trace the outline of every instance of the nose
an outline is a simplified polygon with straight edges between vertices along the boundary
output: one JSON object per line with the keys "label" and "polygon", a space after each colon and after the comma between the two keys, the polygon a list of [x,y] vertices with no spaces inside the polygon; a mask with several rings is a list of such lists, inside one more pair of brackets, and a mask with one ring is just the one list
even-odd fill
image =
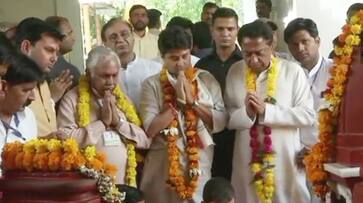
{"label": "nose", "polygon": [[50,61],[52,64],[53,65],[54,65],[58,58],[58,54],[56,53],[52,54],[52,56],[50,57]]}
{"label": "nose", "polygon": [[257,63],[258,61],[258,57],[254,54],[252,55],[251,56],[250,61],[254,63]]}
{"label": "nose", "polygon": [[298,46],[298,51],[301,51],[299,52],[304,51],[305,47],[302,43],[299,43]]}
{"label": "nose", "polygon": [[34,101],[35,99],[35,90],[34,89],[32,90],[31,91],[28,97],[28,100]]}
{"label": "nose", "polygon": [[114,79],[111,75],[110,77],[108,77],[106,81],[106,85],[113,85],[114,83]]}

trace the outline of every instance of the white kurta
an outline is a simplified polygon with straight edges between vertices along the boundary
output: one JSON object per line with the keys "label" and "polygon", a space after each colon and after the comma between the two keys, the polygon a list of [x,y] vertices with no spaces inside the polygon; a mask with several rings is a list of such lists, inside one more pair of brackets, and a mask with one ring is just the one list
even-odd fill
{"label": "white kurta", "polygon": [[[141,184],[141,189],[145,194],[145,202],[156,203],[200,203],[202,200],[202,192],[204,185],[212,175],[210,171],[213,158],[213,141],[211,135],[224,129],[226,121],[226,114],[219,84],[211,74],[203,70],[199,70],[200,72],[197,78],[199,90],[199,103],[210,107],[213,117],[213,129],[209,130],[200,119],[198,123],[198,134],[204,146],[200,151],[199,165],[201,172],[199,179],[198,186],[192,200],[188,201],[183,201],[178,197],[176,192],[171,190],[167,186],[166,181],[169,176],[168,172],[169,166],[167,147],[167,143],[161,134],[157,135],[153,140],[148,154],[145,161],[144,172]],[[141,113],[145,129],[147,129],[155,117],[162,111],[163,103],[163,95],[160,82],[160,73],[145,80],[142,91],[141,104]],[[185,138],[181,137],[176,143],[181,153],[180,159],[183,170],[185,171],[187,163],[185,149]]]}
{"label": "white kurta", "polygon": [[[266,104],[265,115],[259,119],[259,123],[272,127],[272,134],[273,148],[276,153],[275,170],[275,192],[274,203],[306,203],[310,201],[309,193],[306,187],[306,181],[304,172],[297,169],[295,160],[297,152],[301,149],[298,128],[305,126],[312,126],[315,115],[313,108],[313,101],[305,75],[302,69],[295,63],[280,59],[277,65],[279,72],[277,83],[277,89],[275,98],[277,101],[276,105],[270,104]],[[237,130],[235,143],[233,160],[232,183],[235,190],[236,198],[236,203],[259,203],[255,191],[251,183],[253,176],[249,166],[251,158],[251,152],[249,144],[250,140],[249,131],[254,122],[247,115],[244,101],[246,94],[244,61],[240,61],[233,65],[229,71],[226,80],[225,100],[230,116],[228,128]],[[256,93],[262,98],[266,98],[266,88],[267,70],[259,74],[256,83]],[[263,137],[260,131],[260,143]]]}
{"label": "white kurta", "polygon": [[120,80],[120,84],[123,88],[127,95],[132,101],[135,105],[138,110],[139,108],[141,89],[142,82],[147,78],[160,72],[162,67],[162,65],[161,64],[154,61],[141,58],[137,56],[136,56],[134,60],[128,64],[126,69],[122,69],[119,73]]}

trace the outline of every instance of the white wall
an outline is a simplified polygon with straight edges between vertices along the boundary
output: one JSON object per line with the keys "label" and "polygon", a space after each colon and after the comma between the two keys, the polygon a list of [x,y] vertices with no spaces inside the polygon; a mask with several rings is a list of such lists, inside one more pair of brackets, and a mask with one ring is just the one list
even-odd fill
{"label": "white wall", "polygon": [[30,16],[37,17],[43,19],[49,16],[53,15],[57,15],[67,17],[70,21],[73,27],[77,37],[76,43],[72,52],[68,56],[70,62],[75,65],[82,70],[84,66],[83,55],[82,37],[81,30],[80,12],[80,8],[78,0],[0,0],[0,22],[5,21],[15,23],[19,22],[23,19]]}
{"label": "white wall", "polygon": [[[346,17],[346,12],[349,6],[354,3],[361,2],[363,3],[363,0],[272,0],[273,8],[271,18],[281,20],[286,24],[297,17],[310,18],[317,24],[321,41],[321,45],[320,50],[323,56],[327,56],[333,48],[332,41],[335,37],[341,33],[341,27],[344,25]],[[243,9],[245,13],[242,22],[247,23],[251,22],[257,18],[255,10],[255,0],[246,0],[243,5],[245,5]]]}

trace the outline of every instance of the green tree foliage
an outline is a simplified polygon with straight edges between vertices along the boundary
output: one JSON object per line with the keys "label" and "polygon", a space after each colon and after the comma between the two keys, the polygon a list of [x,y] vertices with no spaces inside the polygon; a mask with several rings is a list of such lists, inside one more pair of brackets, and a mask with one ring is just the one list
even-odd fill
{"label": "green tree foliage", "polygon": [[148,0],[147,3],[146,7],[149,8],[155,8],[159,10],[163,13],[162,18],[162,22],[164,22],[164,26],[172,17],[176,16],[179,16],[188,18],[192,21],[195,22],[200,21],[200,16],[202,9],[203,5],[209,0],[155,0]]}
{"label": "green tree foliage", "polygon": [[242,16],[242,1],[230,0],[214,0],[216,1],[206,0],[147,0],[145,6],[148,8],[155,8],[161,11],[164,14],[161,16],[164,27],[166,24],[172,17],[177,16],[185,17],[189,19],[193,22],[197,22],[200,21],[200,17],[202,10],[203,5],[207,2],[213,2],[220,6],[232,8],[236,11],[240,19]]}

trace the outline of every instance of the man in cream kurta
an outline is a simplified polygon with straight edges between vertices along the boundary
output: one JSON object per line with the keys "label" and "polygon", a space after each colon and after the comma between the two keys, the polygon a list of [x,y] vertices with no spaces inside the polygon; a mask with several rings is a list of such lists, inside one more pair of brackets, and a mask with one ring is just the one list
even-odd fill
{"label": "man in cream kurta", "polygon": [[[267,76],[271,67],[272,47],[272,30],[268,25],[260,21],[256,21],[242,27],[238,35],[238,40],[243,50],[244,60],[238,62],[232,66],[227,76],[226,91],[225,100],[230,116],[228,128],[237,130],[234,150],[232,180],[236,195],[236,202],[256,203],[260,202],[256,195],[255,189],[251,183],[253,176],[249,165],[251,161],[250,134],[250,129],[256,121],[260,125],[266,125],[272,128],[272,146],[276,155],[274,171],[275,175],[274,182],[275,191],[272,202],[277,203],[306,203],[310,201],[310,197],[306,185],[305,175],[303,171],[298,170],[296,163],[296,155],[301,148],[299,136],[299,128],[305,126],[312,126],[315,116],[313,108],[313,101],[305,75],[301,68],[297,64],[281,59],[277,59],[276,67],[278,71],[276,83],[275,104],[265,103],[267,84]],[[257,74],[256,83],[256,92],[252,93],[247,92],[245,79],[246,75],[247,66]],[[263,132],[260,128],[259,139],[263,147]]]}
{"label": "man in cream kurta", "polygon": [[[221,131],[225,125],[226,115],[219,85],[215,78],[209,73],[203,70],[198,70],[195,79],[198,85],[198,100],[194,100],[193,107],[199,117],[197,127],[198,134],[203,147],[199,149],[199,168],[201,172],[198,180],[198,184],[191,200],[183,200],[179,198],[176,192],[168,187],[166,183],[169,177],[169,166],[167,142],[164,134],[159,132],[167,127],[170,122],[176,115],[181,127],[178,131],[180,136],[177,141],[177,146],[180,151],[180,162],[185,180],[189,181],[187,168],[188,160],[185,150],[186,146],[183,111],[180,103],[178,110],[172,110],[172,108],[164,105],[163,96],[163,92],[160,80],[160,74],[152,76],[144,81],[143,86],[141,100],[141,111],[144,127],[149,137],[153,138],[150,150],[145,161],[144,174],[142,179],[141,188],[144,192],[146,202],[169,203],[198,203],[202,201],[202,191],[205,183],[212,176],[210,171],[213,158],[213,146],[212,133]],[[187,67],[191,67],[190,60],[191,38],[183,29],[177,27],[174,27],[163,30],[159,36],[162,46],[160,51],[164,61],[164,65],[167,69],[167,76],[168,80],[175,90],[178,91],[178,84],[180,84],[180,76]],[[165,44],[173,45],[165,48]],[[172,111],[175,111],[173,115]]]}
{"label": "man in cream kurta", "polygon": [[129,20],[133,27],[134,28],[133,33],[134,40],[135,40],[133,49],[136,55],[142,58],[148,59],[152,59],[156,58],[159,54],[158,49],[158,36],[152,34],[148,32],[146,28],[149,22],[148,16],[147,14],[147,10],[145,6],[136,4],[138,5],[134,5],[130,8],[129,15],[130,19]]}
{"label": "man in cream kurta", "polygon": [[[43,20],[34,17],[30,17],[23,20],[18,24],[15,39],[15,43],[22,53],[37,63],[43,73],[48,74],[52,69],[58,57],[60,43],[63,38],[63,36],[58,30],[44,22]],[[56,118],[56,114],[54,106],[65,92],[71,84],[72,77],[68,74],[62,75],[58,77],[48,85],[47,82],[40,82],[35,89],[35,99],[30,106],[36,118],[38,127],[38,136],[43,137],[49,135],[57,130]]]}
{"label": "man in cream kurta", "polygon": [[95,145],[98,150],[106,154],[108,163],[116,165],[118,170],[116,176],[116,184],[124,184],[127,159],[127,154],[125,140],[129,140],[135,142],[137,148],[147,148],[150,143],[141,127],[129,122],[125,115],[126,114],[116,107],[114,101],[107,92],[114,89],[118,82],[118,75],[120,63],[117,55],[111,49],[101,46],[93,49],[89,54],[87,61],[87,76],[90,77],[91,96],[90,101],[90,123],[84,127],[80,127],[79,122],[78,108],[79,98],[79,87],[73,89],[65,95],[61,102],[57,118],[59,128],[64,134],[63,138],[75,138],[82,147],[89,145]]}

